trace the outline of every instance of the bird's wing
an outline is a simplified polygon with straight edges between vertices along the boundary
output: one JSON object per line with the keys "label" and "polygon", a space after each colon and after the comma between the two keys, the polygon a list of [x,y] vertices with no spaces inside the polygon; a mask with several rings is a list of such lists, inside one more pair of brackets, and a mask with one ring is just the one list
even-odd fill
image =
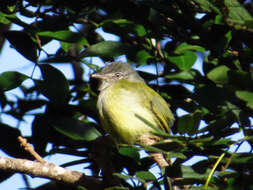
{"label": "bird's wing", "polygon": [[[159,126],[163,131],[168,132],[169,132],[169,129],[172,125],[174,121],[174,118],[172,113],[169,107],[169,104],[155,91],[152,88],[148,87],[147,90],[149,90],[148,94],[146,94],[147,99],[142,101],[150,100],[149,104],[150,108],[150,109],[155,117],[155,118],[160,124],[160,126]],[[149,94],[153,94],[152,99],[151,99]]]}

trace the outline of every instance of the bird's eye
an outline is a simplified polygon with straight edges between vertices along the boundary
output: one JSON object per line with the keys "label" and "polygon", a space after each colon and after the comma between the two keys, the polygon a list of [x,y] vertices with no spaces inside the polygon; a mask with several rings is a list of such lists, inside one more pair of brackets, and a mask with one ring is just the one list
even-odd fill
{"label": "bird's eye", "polygon": [[120,78],[121,76],[121,74],[119,73],[115,73],[115,77]]}

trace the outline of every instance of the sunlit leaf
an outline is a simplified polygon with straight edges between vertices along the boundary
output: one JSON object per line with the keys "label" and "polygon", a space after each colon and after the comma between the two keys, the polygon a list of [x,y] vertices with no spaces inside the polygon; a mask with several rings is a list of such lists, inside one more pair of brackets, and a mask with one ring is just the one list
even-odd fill
{"label": "sunlit leaf", "polygon": [[123,54],[125,54],[131,51],[131,48],[126,44],[121,43],[121,42],[108,41],[104,41],[90,46],[83,51],[79,56],[80,58],[87,57],[99,56],[104,57],[110,57],[119,56]]}
{"label": "sunlit leaf", "polygon": [[221,12],[220,11],[211,1],[207,0],[193,0],[198,3],[203,10],[209,12],[215,11],[217,13]]}
{"label": "sunlit leaf", "polygon": [[226,5],[227,13],[227,21],[232,23],[235,27],[239,27],[240,28],[243,26],[247,26],[248,28],[252,28],[253,26],[253,18],[245,8],[236,0],[225,0],[224,3],[225,7]]}
{"label": "sunlit leaf", "polygon": [[197,56],[195,52],[189,51],[184,51],[186,52],[182,52],[180,55],[174,56],[169,56],[168,59],[179,67],[180,70],[187,70],[191,68],[194,64],[197,59]]}
{"label": "sunlit leaf", "polygon": [[214,82],[218,84],[226,84],[228,81],[228,71],[230,70],[227,66],[223,65],[222,65],[220,66],[219,66],[210,71],[207,75],[208,78]]}
{"label": "sunlit leaf", "polygon": [[89,44],[86,38],[80,33],[74,32],[68,30],[65,30],[61,31],[54,31],[56,32],[47,31],[39,32],[38,34],[39,36],[48,37],[62,41],[72,43],[78,43],[84,45],[89,45]]}
{"label": "sunlit leaf", "polygon": [[248,91],[236,91],[235,93],[237,97],[246,102],[247,106],[252,109],[253,109],[253,93]]}

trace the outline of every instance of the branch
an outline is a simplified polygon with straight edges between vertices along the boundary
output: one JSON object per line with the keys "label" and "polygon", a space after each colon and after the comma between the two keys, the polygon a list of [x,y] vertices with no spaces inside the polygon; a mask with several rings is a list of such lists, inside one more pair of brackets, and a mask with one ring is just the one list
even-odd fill
{"label": "branch", "polygon": [[18,136],[18,141],[19,141],[21,146],[25,148],[24,149],[28,152],[38,161],[45,164],[47,162],[36,152],[35,152],[34,148],[26,141],[28,140],[20,136]]}
{"label": "branch", "polygon": [[103,186],[102,181],[96,178],[91,176],[87,176],[84,174],[80,172],[69,170],[65,168],[57,166],[54,164],[46,162],[47,163],[41,163],[39,162],[22,159],[17,159],[4,157],[0,157],[0,170],[13,172],[24,173],[30,175],[34,177],[38,177],[47,178],[59,182],[74,185],[80,185],[85,187],[88,189],[103,189]]}

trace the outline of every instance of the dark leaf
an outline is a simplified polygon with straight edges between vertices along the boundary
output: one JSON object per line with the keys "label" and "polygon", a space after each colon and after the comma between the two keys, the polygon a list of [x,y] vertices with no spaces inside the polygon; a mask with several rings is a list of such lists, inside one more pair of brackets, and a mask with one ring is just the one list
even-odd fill
{"label": "dark leaf", "polygon": [[19,110],[21,113],[25,113],[26,112],[40,107],[46,104],[48,102],[44,100],[38,100],[40,99],[34,100],[29,100],[19,99],[18,102],[18,106]]}
{"label": "dark leaf", "polygon": [[2,73],[1,72],[0,79],[0,90],[5,91],[7,91],[15,88],[21,85],[23,81],[24,81],[29,78],[29,77],[25,75],[18,72],[10,71]]}
{"label": "dark leaf", "polygon": [[68,63],[74,60],[74,57],[68,55],[66,56],[58,56],[50,57],[46,59],[39,61],[42,63]]}
{"label": "dark leaf", "polygon": [[202,115],[202,114],[200,110],[196,110],[194,113],[188,114],[183,116],[178,119],[177,124],[177,128],[179,133],[187,133],[187,134],[191,135],[195,134],[198,130],[199,125]]}
{"label": "dark leaf", "polygon": [[1,150],[5,152],[7,154],[13,157],[22,158],[31,159],[31,158],[30,154],[23,149],[20,145],[17,139],[21,134],[20,130],[17,129],[3,123],[0,123],[0,146]]}
{"label": "dark leaf", "polygon": [[137,178],[148,182],[149,181],[155,181],[156,179],[156,178],[151,172],[145,171],[139,171],[135,173],[135,174]]}
{"label": "dark leaf", "polygon": [[106,20],[101,23],[101,26],[105,28],[114,29],[114,32],[116,27],[126,32],[127,33],[133,33],[139,36],[144,36],[146,35],[146,31],[143,25],[139,24],[136,24],[135,22],[125,19],[108,19],[110,20]]}
{"label": "dark leaf", "polygon": [[138,150],[134,147],[122,147],[119,149],[119,153],[124,156],[129,157],[136,161],[139,161],[140,157]]}
{"label": "dark leaf", "polygon": [[165,78],[174,80],[185,81],[193,81],[199,77],[201,76],[199,72],[195,70],[191,69],[192,70],[183,71],[175,73],[172,73],[165,76]]}
{"label": "dark leaf", "polygon": [[34,80],[37,86],[43,95],[47,97],[53,103],[57,105],[66,105],[70,97],[69,86],[68,82],[63,73],[59,71],[59,70],[52,66],[47,64],[42,64],[40,65],[39,66],[43,77],[43,81]]}
{"label": "dark leaf", "polygon": [[205,181],[207,179],[208,175],[209,174],[211,170],[209,169],[206,170],[205,173],[201,173],[197,172],[196,171],[191,168],[193,167],[187,166],[181,166],[182,173],[183,175],[182,177],[185,179],[192,179],[201,180]]}
{"label": "dark leaf", "polygon": [[14,48],[26,58],[35,63],[37,63],[37,45],[27,33],[22,31],[8,31],[10,32],[6,32],[5,35],[8,40]]}
{"label": "dark leaf", "polygon": [[143,50],[141,50],[137,52],[136,57],[136,62],[140,65],[147,64],[147,61],[152,58],[154,58],[154,57],[150,55],[147,51]]}
{"label": "dark leaf", "polygon": [[127,188],[119,186],[112,186],[114,187],[109,187],[105,189],[107,190],[129,190],[129,188]]}
{"label": "dark leaf", "polygon": [[50,124],[51,123],[54,126],[57,131],[65,135],[74,140],[80,140],[91,141],[102,135],[95,129],[97,128],[93,127],[97,124],[90,122],[86,122],[82,121],[72,118],[63,117],[61,118],[56,118],[55,120],[51,120]]}

